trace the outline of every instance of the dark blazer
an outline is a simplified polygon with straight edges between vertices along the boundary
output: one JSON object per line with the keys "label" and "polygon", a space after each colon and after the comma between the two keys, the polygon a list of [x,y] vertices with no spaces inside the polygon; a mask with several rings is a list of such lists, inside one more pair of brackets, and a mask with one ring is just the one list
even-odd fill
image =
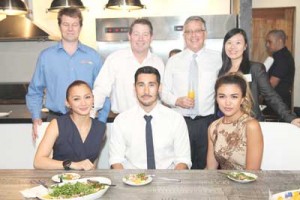
{"label": "dark blazer", "polygon": [[253,111],[256,119],[260,120],[261,121],[264,119],[259,107],[259,96],[262,95],[267,103],[284,121],[289,122],[296,118],[296,114],[291,114],[290,110],[273,88],[270,84],[269,79],[269,78],[266,72],[265,67],[263,64],[255,62],[251,62],[250,65],[250,73],[252,77],[252,81],[249,83],[253,97],[254,105]]}

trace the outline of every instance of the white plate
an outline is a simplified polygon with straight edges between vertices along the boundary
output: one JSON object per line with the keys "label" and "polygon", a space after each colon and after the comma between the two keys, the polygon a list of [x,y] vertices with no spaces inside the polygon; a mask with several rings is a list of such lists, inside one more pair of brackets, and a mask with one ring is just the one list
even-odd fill
{"label": "white plate", "polygon": [[131,180],[129,179],[136,176],[138,174],[130,174],[122,178],[122,181],[126,184],[133,186],[142,186],[148,184],[152,182],[152,177],[148,175],[146,175],[147,179],[143,181],[138,183]]}
{"label": "white plate", "polygon": [[271,200],[277,200],[281,197],[283,200],[292,199],[292,197],[296,194],[294,193],[298,193],[299,196],[300,194],[300,189],[296,190],[291,190],[282,192],[272,195]]}
{"label": "white plate", "polygon": [[[61,200],[94,200],[99,198],[104,195],[107,190],[108,190],[109,186],[105,186],[105,188],[95,193],[80,197],[64,199],[58,199]],[[77,182],[87,182],[87,179],[98,181],[100,183],[111,184],[111,180],[105,177],[92,177],[88,178],[85,178],[71,181],[63,183],[59,183],[58,185],[63,185],[69,183],[73,183],[75,184]],[[42,200],[49,200],[49,198],[44,197],[49,194],[48,193],[47,191],[47,193],[39,194],[37,194],[37,197]]]}
{"label": "white plate", "polygon": [[[231,172],[227,174],[227,178],[228,178],[234,181],[241,183],[247,183],[255,181],[257,179],[257,175],[251,173],[245,172]],[[241,179],[235,177],[238,175],[240,175],[238,174],[245,175],[248,177],[252,177],[251,178]]]}
{"label": "white plate", "polygon": [[59,183],[60,182],[60,178],[58,177],[63,176],[63,182],[68,182],[74,180],[76,180],[80,178],[80,175],[76,173],[63,173],[61,174],[57,174],[53,176],[52,175],[52,180],[55,182]]}
{"label": "white plate", "polygon": [[4,117],[9,116],[11,112],[0,112],[0,117]]}

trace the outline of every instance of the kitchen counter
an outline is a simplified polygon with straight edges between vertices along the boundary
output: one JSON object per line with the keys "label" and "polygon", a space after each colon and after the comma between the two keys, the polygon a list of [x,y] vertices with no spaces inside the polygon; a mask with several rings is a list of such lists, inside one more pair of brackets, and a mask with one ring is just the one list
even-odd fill
{"label": "kitchen counter", "polygon": [[[0,105],[0,112],[7,112],[12,111],[12,112],[9,116],[1,117],[0,118],[0,123],[32,123],[31,116],[31,115],[27,108],[25,104],[16,104],[14,105]],[[109,123],[113,122],[115,117],[117,115],[111,112],[109,115],[107,122]],[[45,121],[46,121],[48,113],[44,112],[42,112],[42,120]]]}
{"label": "kitchen counter", "polygon": [[[11,111],[13,112],[9,115],[10,116],[0,117],[0,123],[32,123],[31,116],[30,112],[27,109],[26,105],[24,104],[17,104],[13,105],[0,105],[0,112],[7,112]],[[46,121],[47,113],[42,113],[42,120],[45,121]]]}

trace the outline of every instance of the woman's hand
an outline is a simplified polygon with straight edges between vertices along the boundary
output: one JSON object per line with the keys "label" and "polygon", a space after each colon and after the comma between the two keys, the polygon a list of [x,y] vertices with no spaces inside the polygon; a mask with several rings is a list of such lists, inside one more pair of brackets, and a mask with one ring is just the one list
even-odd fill
{"label": "woman's hand", "polygon": [[91,170],[95,169],[95,165],[88,159],[78,162],[72,162],[72,163],[70,167],[72,169],[79,170],[83,170],[88,171],[86,170]]}

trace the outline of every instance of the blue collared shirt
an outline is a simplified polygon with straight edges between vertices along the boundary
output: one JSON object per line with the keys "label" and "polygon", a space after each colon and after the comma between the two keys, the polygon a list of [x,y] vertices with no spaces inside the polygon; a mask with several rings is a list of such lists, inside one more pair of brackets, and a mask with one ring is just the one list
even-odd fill
{"label": "blue collared shirt", "polygon": [[[74,54],[70,56],[63,47],[62,42],[59,43],[42,51],[37,61],[36,68],[29,86],[27,95],[26,96],[26,103],[28,108],[32,115],[32,119],[36,119],[41,118],[41,108],[42,110],[44,91],[46,92],[45,107],[55,112],[66,113],[67,109],[65,105],[66,93],[67,86],[76,80],[82,80],[88,83],[92,89],[95,80],[103,64],[99,54],[93,49],[78,42],[78,47]],[[100,121],[105,122],[108,116],[110,108],[110,103],[107,97],[99,118]]]}

